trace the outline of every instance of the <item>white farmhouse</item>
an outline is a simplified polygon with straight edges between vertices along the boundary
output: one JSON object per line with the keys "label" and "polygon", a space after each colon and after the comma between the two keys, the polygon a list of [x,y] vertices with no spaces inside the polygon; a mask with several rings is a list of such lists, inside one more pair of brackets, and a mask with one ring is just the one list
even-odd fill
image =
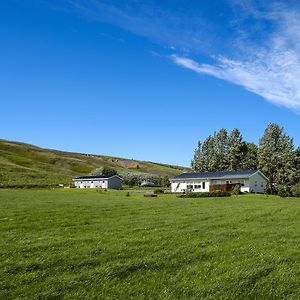
{"label": "white farmhouse", "polygon": [[230,191],[233,185],[240,185],[241,192],[246,193],[252,191],[256,193],[264,193],[268,180],[266,176],[259,170],[242,170],[238,171],[209,172],[195,173],[184,173],[174,177],[170,179],[171,185],[171,190],[173,193],[196,192],[228,191]]}
{"label": "white farmhouse", "polygon": [[116,189],[118,190],[122,188],[122,177],[121,179],[118,175],[114,175],[112,176],[83,176],[73,179],[74,185],[77,188],[90,188],[109,189]]}

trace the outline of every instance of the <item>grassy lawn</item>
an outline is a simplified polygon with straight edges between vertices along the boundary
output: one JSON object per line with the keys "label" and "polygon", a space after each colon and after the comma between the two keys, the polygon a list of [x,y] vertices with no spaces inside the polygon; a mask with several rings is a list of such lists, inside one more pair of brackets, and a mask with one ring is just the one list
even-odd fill
{"label": "grassy lawn", "polygon": [[94,299],[262,299],[300,299],[300,199],[282,199],[277,197],[252,195],[228,198],[190,199],[181,199],[171,195],[160,196],[156,198],[145,198],[139,192],[126,198],[127,191],[98,193],[93,190],[0,190],[0,299]]}

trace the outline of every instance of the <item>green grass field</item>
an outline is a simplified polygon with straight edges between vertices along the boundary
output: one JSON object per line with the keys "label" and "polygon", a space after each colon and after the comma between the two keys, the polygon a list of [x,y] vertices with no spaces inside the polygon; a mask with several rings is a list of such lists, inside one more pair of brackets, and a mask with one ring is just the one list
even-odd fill
{"label": "green grass field", "polygon": [[183,199],[170,195],[160,196],[156,198],[144,198],[142,194],[135,193],[126,198],[126,191],[98,193],[94,190],[14,190],[0,190],[0,299],[206,299],[300,299],[300,199],[282,199],[278,197],[251,195],[227,198],[191,199]]}

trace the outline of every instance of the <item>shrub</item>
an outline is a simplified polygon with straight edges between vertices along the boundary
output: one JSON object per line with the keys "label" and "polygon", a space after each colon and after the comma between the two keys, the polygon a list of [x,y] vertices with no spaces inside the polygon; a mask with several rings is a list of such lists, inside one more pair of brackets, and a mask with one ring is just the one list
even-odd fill
{"label": "shrub", "polygon": [[137,172],[121,172],[120,175],[123,179],[123,184],[126,184],[130,186],[137,186],[141,185],[142,182],[151,182],[157,185],[159,177],[157,175],[145,173]]}
{"label": "shrub", "polygon": [[104,167],[102,171],[102,175],[107,176],[109,176],[118,175],[117,171],[115,169],[108,167]]}
{"label": "shrub", "polygon": [[103,175],[104,176],[109,176],[118,175],[117,171],[115,169],[108,167],[103,167],[105,168],[99,167],[101,168],[97,168],[91,172],[90,171],[90,175],[95,176],[99,176]]}
{"label": "shrub", "polygon": [[216,192],[211,192],[193,193],[189,193],[178,196],[181,198],[194,198],[211,197],[227,197],[231,196],[231,194],[230,192],[218,191],[214,191]]}
{"label": "shrub", "polygon": [[130,195],[130,193],[128,191],[126,195],[128,198]]}
{"label": "shrub", "polygon": [[237,195],[240,194],[240,186],[238,185],[234,185],[232,189],[231,190],[231,195],[239,196]]}
{"label": "shrub", "polygon": [[169,187],[170,185],[169,177],[167,176],[160,176],[158,180],[158,185],[164,187]]}
{"label": "shrub", "polygon": [[291,188],[289,186],[285,185],[278,185],[277,188],[277,192],[278,196],[283,197],[290,197],[292,195],[291,190]]}
{"label": "shrub", "polygon": [[144,197],[157,197],[157,194],[144,194]]}
{"label": "shrub", "polygon": [[154,194],[163,194],[164,192],[164,190],[160,189],[155,189],[154,192]]}
{"label": "shrub", "polygon": [[292,192],[295,197],[300,197],[300,183],[296,184],[292,189]]}

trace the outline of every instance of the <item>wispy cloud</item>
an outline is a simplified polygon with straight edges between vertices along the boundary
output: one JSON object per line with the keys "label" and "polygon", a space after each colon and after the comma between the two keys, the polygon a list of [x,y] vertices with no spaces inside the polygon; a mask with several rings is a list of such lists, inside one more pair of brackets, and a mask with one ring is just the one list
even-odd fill
{"label": "wispy cloud", "polygon": [[241,52],[237,59],[219,55],[215,60],[215,64],[207,64],[199,63],[191,58],[184,57],[179,55],[170,55],[171,60],[178,65],[196,72],[200,74],[206,74],[241,86],[251,92],[261,96],[266,100],[276,105],[288,108],[300,114],[300,14],[294,11],[290,11],[285,6],[280,6],[281,10],[271,10],[261,14],[256,13],[256,17],[273,22],[275,30],[271,31],[267,39],[262,43],[255,43],[241,39],[239,46]]}
{"label": "wispy cloud", "polygon": [[200,64],[193,60],[188,58],[172,55],[171,58],[177,65],[194,71],[200,74],[205,74],[234,83],[243,87],[247,90],[261,96],[270,102],[277,105],[286,107],[300,113],[300,63],[299,58],[292,53],[274,53],[267,58],[270,61],[265,61],[261,58],[251,62],[243,61],[236,61],[223,57],[218,58],[216,65]]}
{"label": "wispy cloud", "polygon": [[[174,6],[178,9],[171,9],[162,2],[158,2],[154,0],[146,1],[126,0],[128,1],[92,0],[52,0],[50,5],[69,13],[76,13],[87,17],[92,20],[111,23],[119,27],[129,31],[137,35],[145,37],[166,47],[174,47],[179,50],[191,50],[207,52],[213,49],[209,46],[213,44],[211,37],[214,31],[213,24],[211,24],[198,13],[192,13],[192,10],[183,10],[187,7],[186,3],[182,2],[182,7],[178,5]],[[43,1],[48,2],[45,0],[38,0]]]}

